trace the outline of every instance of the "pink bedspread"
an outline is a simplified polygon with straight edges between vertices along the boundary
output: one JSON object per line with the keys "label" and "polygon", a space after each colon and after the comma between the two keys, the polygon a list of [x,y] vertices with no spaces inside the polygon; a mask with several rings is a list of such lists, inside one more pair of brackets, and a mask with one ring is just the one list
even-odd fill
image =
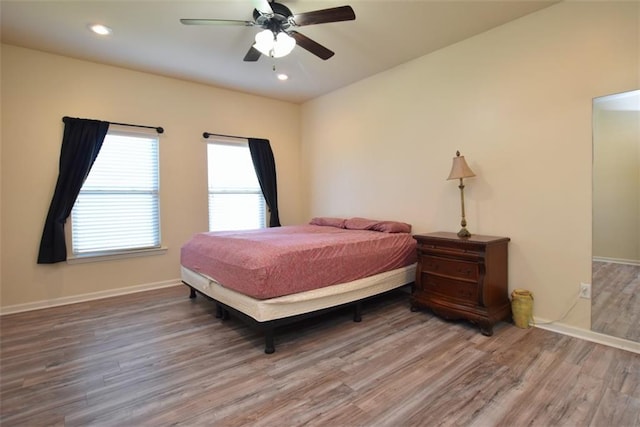
{"label": "pink bedspread", "polygon": [[350,230],[328,226],[300,225],[244,231],[198,233],[181,248],[181,264],[185,267],[207,275],[226,287],[258,299],[266,299],[351,281],[408,265],[416,262],[416,242],[410,233],[389,233],[366,230]]}

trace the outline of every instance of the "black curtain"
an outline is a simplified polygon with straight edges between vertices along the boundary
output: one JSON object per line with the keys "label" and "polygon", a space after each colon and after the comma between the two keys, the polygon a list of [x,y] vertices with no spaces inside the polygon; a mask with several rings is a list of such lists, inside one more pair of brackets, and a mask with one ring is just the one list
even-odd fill
{"label": "black curtain", "polygon": [[65,125],[59,163],[59,173],[54,193],[46,219],[39,250],[38,264],[47,264],[65,261],[67,252],[64,231],[64,227],[83,184],[99,152],[109,127],[109,122],[94,120],[64,117]]}
{"label": "black curtain", "polygon": [[274,157],[270,145],[269,141],[265,139],[249,138],[248,143],[252,159],[261,189],[270,212],[270,216],[269,227],[278,227],[281,225],[279,219],[277,196],[276,170]]}

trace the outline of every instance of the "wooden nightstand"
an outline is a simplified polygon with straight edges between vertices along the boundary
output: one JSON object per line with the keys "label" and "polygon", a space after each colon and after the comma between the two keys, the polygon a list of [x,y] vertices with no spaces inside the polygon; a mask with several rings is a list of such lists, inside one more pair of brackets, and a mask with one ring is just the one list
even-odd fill
{"label": "wooden nightstand", "polygon": [[411,299],[411,310],[415,311],[423,307],[431,309],[435,314],[446,319],[467,319],[479,325],[482,334],[489,336],[493,334],[493,325],[501,320],[508,320],[511,316],[511,306],[508,297],[508,246],[509,238],[489,236],[473,235],[468,238],[459,238],[455,233],[437,232],[413,236],[417,241],[418,260],[415,284]]}

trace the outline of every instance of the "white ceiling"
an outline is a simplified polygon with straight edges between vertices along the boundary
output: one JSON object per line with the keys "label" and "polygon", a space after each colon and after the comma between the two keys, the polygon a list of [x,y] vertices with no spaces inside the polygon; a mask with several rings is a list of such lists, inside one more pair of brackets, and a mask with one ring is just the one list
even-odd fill
{"label": "white ceiling", "polygon": [[[325,62],[298,46],[289,56],[274,60],[262,56],[258,62],[243,62],[243,57],[248,50],[259,27],[228,26],[186,26],[179,23],[179,18],[206,18],[252,20],[253,2],[249,0],[169,1],[140,0],[136,1],[110,0],[54,1],[1,0],[0,5],[2,43],[35,49],[73,57],[212,85],[293,102],[303,102],[457,42],[555,3],[551,1],[505,0],[501,1],[415,0],[281,0],[294,14],[343,5],[352,5],[357,20],[300,27],[298,31],[334,51],[336,55]],[[113,29],[113,35],[101,37],[88,31],[87,26],[93,23],[105,24]],[[274,64],[277,71],[287,73],[291,78],[285,82],[278,81],[273,70]]]}

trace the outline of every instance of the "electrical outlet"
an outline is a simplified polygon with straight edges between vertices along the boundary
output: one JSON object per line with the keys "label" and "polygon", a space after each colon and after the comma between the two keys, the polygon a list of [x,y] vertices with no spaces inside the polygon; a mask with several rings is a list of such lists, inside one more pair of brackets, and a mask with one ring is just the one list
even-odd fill
{"label": "electrical outlet", "polygon": [[591,298],[591,284],[584,283],[580,283],[580,298],[589,299]]}

